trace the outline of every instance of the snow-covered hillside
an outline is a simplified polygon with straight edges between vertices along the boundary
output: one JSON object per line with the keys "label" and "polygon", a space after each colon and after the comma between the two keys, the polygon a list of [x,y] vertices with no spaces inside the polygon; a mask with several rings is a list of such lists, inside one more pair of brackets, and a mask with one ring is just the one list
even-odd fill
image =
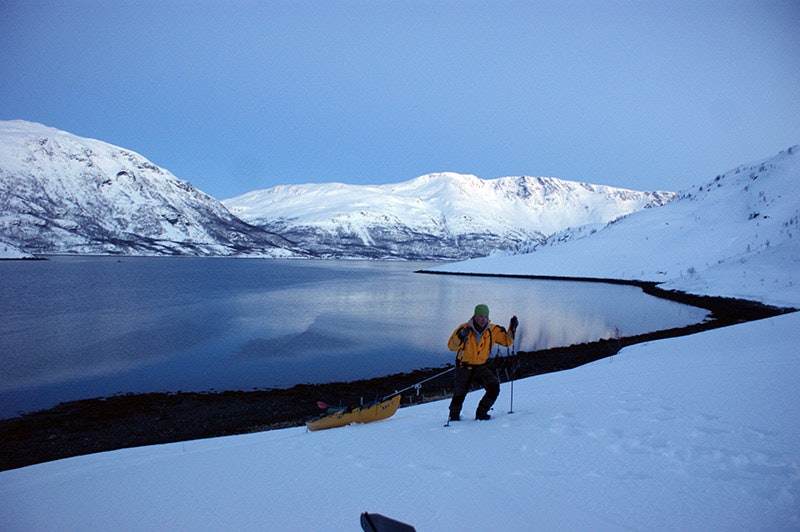
{"label": "snow-covered hillside", "polygon": [[[466,420],[444,428],[447,400],[401,409],[392,418],[376,423],[310,433],[301,428],[125,450],[58,461],[0,473],[0,528],[11,530],[208,529],[354,530],[363,510],[381,513],[427,530],[800,530],[800,404],[796,392],[800,374],[800,312],[759,321],[625,348],[618,355],[572,370],[533,377],[514,383],[514,414],[507,414],[512,387],[504,383],[490,422]],[[722,295],[747,295],[757,300],[799,307],[797,241],[798,155],[795,149],[763,162],[741,167],[689,191],[669,206],[633,215],[589,237],[519,256],[494,257],[453,265],[452,270],[668,280],[673,288]],[[475,410],[481,391],[468,394],[464,413]],[[518,334],[525,335],[525,318]]]}
{"label": "snow-covered hillside", "polygon": [[[62,460],[0,473],[0,527],[4,530],[223,530],[358,531],[359,514],[368,509],[414,525],[418,531],[635,530],[795,530],[800,529],[800,404],[795,394],[800,375],[800,313],[767,320],[628,348],[614,357],[568,371],[530,378],[514,383],[514,413],[509,415],[510,385],[503,383],[492,421],[480,422],[469,419],[443,427],[447,412],[446,400],[403,409],[385,421],[316,432],[295,428],[238,436],[131,449]],[[464,409],[475,411],[480,391],[468,395]]]}
{"label": "snow-covered hillside", "polygon": [[34,256],[24,251],[13,245],[0,241],[0,259],[18,259],[33,258]]}
{"label": "snow-covered hillside", "polygon": [[95,140],[83,138],[38,124],[21,121],[0,121],[0,239],[30,253],[231,255],[238,254],[273,256],[291,256],[290,244],[278,236],[248,225],[230,214],[219,202],[133,152]]}
{"label": "snow-covered hillside", "polygon": [[800,293],[800,148],[794,147],[765,160],[740,166],[692,188],[664,207],[634,213],[599,230],[582,231],[553,238],[549,245],[538,246],[534,252],[519,256],[500,256],[444,266],[438,269],[446,271],[485,272],[513,274],[648,280],[660,282],[667,288],[760,300],[777,305],[792,306]]}
{"label": "snow-covered hillside", "polygon": [[254,191],[222,202],[236,215],[250,223],[281,234],[322,256],[337,257],[399,258],[419,259],[430,258],[447,259],[483,256],[521,241],[534,240],[541,241],[557,231],[591,223],[605,223],[634,211],[667,203],[675,196],[668,192],[642,192],[551,178],[513,177],[486,180],[470,175],[440,173],[425,175],[402,183],[376,186],[350,185],[335,183],[278,186],[267,190]]}

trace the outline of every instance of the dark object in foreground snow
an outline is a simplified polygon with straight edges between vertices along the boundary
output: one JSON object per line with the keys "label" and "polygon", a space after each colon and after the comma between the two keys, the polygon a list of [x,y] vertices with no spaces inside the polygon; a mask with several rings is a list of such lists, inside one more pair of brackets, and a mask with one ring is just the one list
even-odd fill
{"label": "dark object in foreground snow", "polygon": [[361,514],[361,527],[366,532],[415,532],[416,529],[412,526],[379,514],[365,512]]}

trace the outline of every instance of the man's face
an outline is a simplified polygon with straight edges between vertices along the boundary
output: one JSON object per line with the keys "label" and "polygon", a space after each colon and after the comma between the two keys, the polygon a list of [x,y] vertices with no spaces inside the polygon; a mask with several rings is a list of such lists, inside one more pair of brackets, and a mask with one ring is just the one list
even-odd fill
{"label": "man's face", "polygon": [[487,316],[475,316],[474,315],[473,320],[477,326],[481,327],[485,327],[489,321],[489,317]]}

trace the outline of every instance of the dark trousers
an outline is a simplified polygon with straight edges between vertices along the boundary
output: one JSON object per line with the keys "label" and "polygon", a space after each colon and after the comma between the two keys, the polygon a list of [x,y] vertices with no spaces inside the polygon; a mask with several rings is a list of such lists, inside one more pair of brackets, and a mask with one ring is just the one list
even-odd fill
{"label": "dark trousers", "polygon": [[455,383],[454,394],[451,401],[449,409],[451,418],[457,418],[460,414],[461,409],[467,393],[473,383],[478,383],[485,389],[485,393],[479,403],[476,414],[483,414],[487,413],[494,403],[498,396],[500,391],[499,381],[495,374],[484,365],[479,366],[474,366],[456,367],[454,371],[455,379]]}

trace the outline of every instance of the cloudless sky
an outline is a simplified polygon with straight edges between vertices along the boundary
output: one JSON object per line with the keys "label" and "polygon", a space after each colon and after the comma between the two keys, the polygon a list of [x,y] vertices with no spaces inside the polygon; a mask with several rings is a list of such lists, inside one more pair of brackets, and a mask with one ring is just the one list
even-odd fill
{"label": "cloudless sky", "polygon": [[609,0],[563,1],[376,1],[2,0],[0,4],[0,119],[26,119],[133,150],[219,199],[284,183],[331,182],[379,184],[402,181],[430,172],[452,171],[492,178],[510,175],[548,176],[640,189],[680,190],[703,182],[739,164],[767,157],[800,142],[800,1]]}

